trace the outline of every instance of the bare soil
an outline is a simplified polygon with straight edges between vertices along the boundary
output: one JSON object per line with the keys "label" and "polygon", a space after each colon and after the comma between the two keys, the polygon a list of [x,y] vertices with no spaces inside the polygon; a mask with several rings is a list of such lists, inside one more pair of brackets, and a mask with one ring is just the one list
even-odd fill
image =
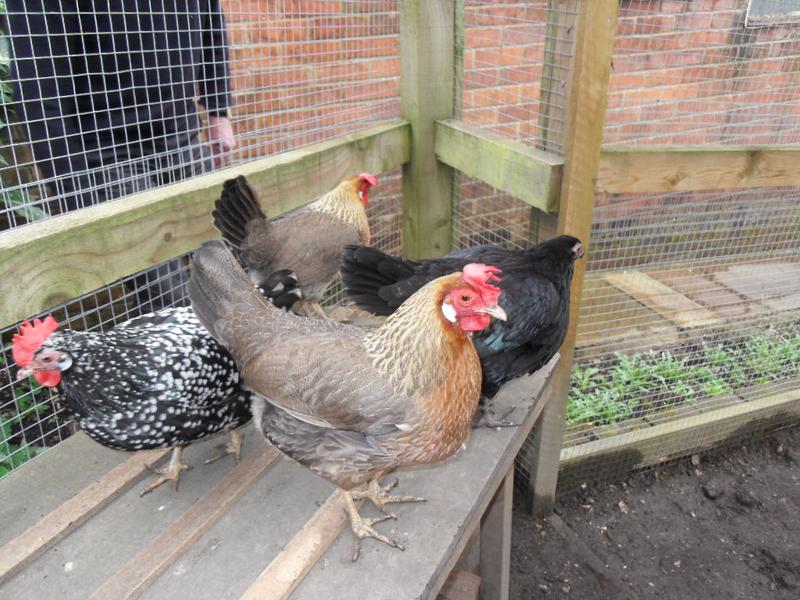
{"label": "bare soil", "polygon": [[572,598],[583,600],[637,598],[725,600],[800,599],[800,426],[757,440],[678,461],[649,471],[634,474],[624,481],[583,486],[578,492],[558,498],[556,514],[548,519],[532,519],[522,505],[515,506],[512,545],[511,599]]}

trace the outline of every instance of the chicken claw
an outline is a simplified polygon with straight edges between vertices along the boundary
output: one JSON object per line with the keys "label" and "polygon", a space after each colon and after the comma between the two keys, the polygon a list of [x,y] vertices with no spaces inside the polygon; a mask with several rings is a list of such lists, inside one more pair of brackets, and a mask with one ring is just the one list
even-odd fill
{"label": "chicken claw", "polygon": [[362,539],[367,538],[374,538],[394,548],[404,551],[406,548],[394,540],[375,531],[372,525],[391,519],[397,519],[394,515],[388,514],[375,518],[364,518],[359,514],[351,492],[343,491],[343,495],[345,499],[347,511],[350,518],[351,527],[356,537],[354,542],[353,553],[351,558],[353,562],[357,561],[360,555]]}
{"label": "chicken claw", "polygon": [[230,454],[234,454],[236,463],[239,464],[241,458],[242,442],[245,434],[240,434],[237,430],[232,429],[228,431],[230,439],[227,443],[216,446],[222,451],[206,460],[204,464],[210,464]]}
{"label": "chicken claw", "polygon": [[173,483],[173,490],[177,492],[179,479],[181,471],[191,469],[191,467],[181,462],[182,447],[174,447],[170,460],[167,466],[163,468],[155,469],[148,466],[148,470],[160,476],[144,488],[140,493],[140,497],[152,491],[164,483],[171,480]]}
{"label": "chicken claw", "polygon": [[505,419],[517,408],[513,406],[508,410],[499,418],[495,410],[494,402],[484,398],[484,401],[479,406],[472,423],[472,428],[475,429],[484,427],[489,428],[497,428],[518,427],[519,423],[513,422]]}
{"label": "chicken claw", "polygon": [[385,508],[385,504],[395,503],[418,502],[424,502],[425,498],[410,496],[392,496],[387,493],[398,485],[400,479],[396,478],[385,486],[381,486],[377,478],[370,481],[366,489],[351,492],[353,500],[369,499],[382,513],[395,517],[390,513],[386,513]]}

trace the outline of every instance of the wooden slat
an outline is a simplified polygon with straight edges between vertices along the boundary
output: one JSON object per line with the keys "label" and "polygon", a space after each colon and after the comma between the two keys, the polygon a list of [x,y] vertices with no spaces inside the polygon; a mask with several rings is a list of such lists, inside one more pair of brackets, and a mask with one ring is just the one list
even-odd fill
{"label": "wooden slat", "polygon": [[263,444],[245,459],[178,519],[127,563],[125,567],[108,580],[91,595],[93,600],[104,600],[108,598],[136,598],[162,573],[172,564],[246,492],[281,455],[275,448],[267,444]]}
{"label": "wooden slat", "polygon": [[452,120],[441,120],[436,123],[435,150],[438,159],[469,176],[479,179],[541,210],[549,212],[557,210],[560,186],[562,158],[554,154],[542,151],[519,142],[507,139],[491,131]]}
{"label": "wooden slat", "polygon": [[403,168],[403,196],[404,210],[403,235],[404,253],[411,258],[441,256],[449,251],[453,174],[451,168],[437,161],[434,152],[435,120],[452,117],[454,108],[454,0],[400,0],[401,115],[411,123],[411,159]]}
{"label": "wooden slat", "polygon": [[597,178],[597,191],[601,193],[655,193],[767,187],[800,186],[800,146],[756,147],[752,148],[734,147],[703,147],[656,147],[605,149],[602,153]]}
{"label": "wooden slat", "polygon": [[481,539],[480,543],[481,553],[480,563],[481,595],[482,600],[508,600],[510,591],[511,534],[512,520],[513,491],[514,471],[512,466],[499,488],[484,516],[481,525]]}
{"label": "wooden slat", "polygon": [[[564,166],[559,211],[559,232],[580,238],[588,251],[594,201],[594,184],[600,157],[618,4],[618,0],[594,0],[578,4],[573,60],[567,92],[567,108],[565,118]],[[528,486],[531,498],[536,499],[532,509],[538,514],[549,512],[553,506],[558,478],[559,451],[563,438],[567,396],[574,353],[576,326],[586,260],[576,262],[572,283],[569,328],[561,349],[562,359],[554,379],[554,391],[559,397],[547,405],[534,433],[532,452],[536,459],[531,465]]]}
{"label": "wooden slat", "polygon": [[241,597],[242,600],[284,600],[290,596],[292,592],[340,533],[348,522],[345,503],[341,494],[337,491],[325,502],[271,563],[265,569]]}
{"label": "wooden slat", "polygon": [[682,328],[690,328],[712,326],[721,324],[725,321],[706,308],[663,283],[638,270],[604,273],[603,279]]}
{"label": "wooden slat", "polygon": [[0,548],[0,585],[12,577],[38,556],[82,524],[132,485],[143,474],[147,472],[146,467],[157,462],[169,453],[170,449],[136,453],[123,463],[115,467],[99,480],[91,484],[15,538]]}
{"label": "wooden slat", "polygon": [[800,415],[800,389],[790,391],[728,406],[704,413],[663,423],[561,450],[561,465],[563,477],[573,483],[576,476],[586,477],[589,473],[603,474],[603,465],[613,465],[615,472],[628,472],[695,451],[710,448],[729,438],[737,440],[751,432],[757,432],[772,425],[776,426],[796,422]]}
{"label": "wooden slat", "polygon": [[218,236],[212,224],[210,213],[224,180],[241,174],[246,175],[258,192],[268,215],[275,216],[298,206],[329,190],[346,177],[361,171],[382,172],[399,166],[409,160],[409,128],[406,122],[398,120],[330,141],[274,156],[71,213],[0,234],[0,327],[6,326],[143,269],[194,249],[207,239]]}
{"label": "wooden slat", "polygon": [[459,570],[454,570],[449,576],[438,597],[437,600],[478,600],[481,582],[481,578],[479,576],[467,571]]}

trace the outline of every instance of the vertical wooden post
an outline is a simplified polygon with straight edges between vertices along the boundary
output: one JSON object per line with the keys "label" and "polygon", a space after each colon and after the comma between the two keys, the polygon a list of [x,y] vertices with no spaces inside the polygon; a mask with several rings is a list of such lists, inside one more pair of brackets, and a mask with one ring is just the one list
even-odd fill
{"label": "vertical wooden post", "polygon": [[[618,0],[587,0],[579,3],[573,59],[568,88],[567,109],[565,117],[564,168],[561,190],[558,231],[580,238],[588,251],[594,199],[594,182],[599,164],[618,4]],[[552,383],[555,387],[553,400],[547,404],[534,432],[535,462],[531,465],[530,484],[533,500],[533,513],[540,515],[550,511],[555,497],[570,375],[574,356],[575,333],[585,266],[585,261],[577,261],[572,285],[569,329],[561,351],[561,361]]]}
{"label": "vertical wooden post", "polygon": [[404,211],[403,242],[405,254],[412,258],[440,256],[448,252],[450,245],[451,202],[453,187],[453,169],[438,162],[434,153],[434,124],[436,120],[451,117],[454,109],[454,0],[400,0],[401,113],[411,124],[411,160],[403,168],[403,195]]}
{"label": "vertical wooden post", "polygon": [[480,600],[508,600],[510,587],[511,535],[514,470],[512,466],[499,487],[482,520],[480,531],[480,575],[481,579],[480,590]]}

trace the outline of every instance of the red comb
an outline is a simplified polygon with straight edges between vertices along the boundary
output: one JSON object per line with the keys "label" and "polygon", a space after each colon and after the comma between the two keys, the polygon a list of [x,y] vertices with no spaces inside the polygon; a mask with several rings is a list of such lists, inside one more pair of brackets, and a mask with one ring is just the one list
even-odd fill
{"label": "red comb", "polygon": [[358,175],[359,180],[364,181],[370,185],[370,186],[374,186],[378,185],[378,180],[376,176],[372,174],[368,173],[362,173]]}
{"label": "red comb", "polygon": [[33,354],[40,348],[43,343],[58,327],[58,322],[51,316],[47,316],[44,320],[35,319],[32,325],[28,321],[24,321],[19,329],[19,333],[13,335],[12,340],[12,355],[15,362],[18,366],[25,367],[29,365],[33,358]]}
{"label": "red comb", "polygon": [[462,271],[463,279],[477,289],[485,301],[492,304],[496,304],[501,293],[500,288],[494,285],[502,280],[497,276],[502,273],[501,269],[493,266],[477,263],[472,263],[465,266]]}

